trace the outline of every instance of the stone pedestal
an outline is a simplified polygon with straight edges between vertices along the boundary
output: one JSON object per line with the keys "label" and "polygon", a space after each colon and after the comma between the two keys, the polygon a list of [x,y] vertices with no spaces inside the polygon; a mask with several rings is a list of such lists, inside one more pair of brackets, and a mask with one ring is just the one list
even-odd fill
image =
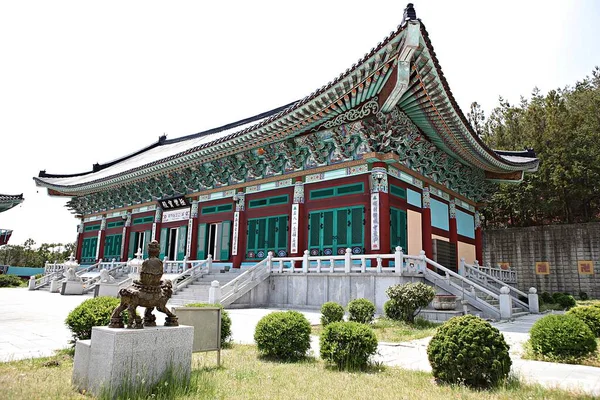
{"label": "stone pedestal", "polygon": [[82,282],[74,281],[67,281],[63,283],[61,294],[64,295],[82,295],[83,293],[84,287]]}
{"label": "stone pedestal", "polygon": [[50,283],[50,292],[53,293],[58,293],[60,289],[61,283],[61,281],[57,279],[52,279]]}
{"label": "stone pedestal", "polygon": [[119,329],[103,327],[93,327],[91,339],[76,342],[73,372],[73,385],[79,390],[85,390],[98,396],[102,393],[111,393],[112,398],[121,385],[152,385],[159,381],[168,370],[178,379],[189,380],[190,375],[194,328],[190,326],[179,326],[177,327],[147,327],[143,329]]}
{"label": "stone pedestal", "polygon": [[118,283],[100,283],[96,286],[95,297],[102,296],[106,296],[113,297],[117,298],[120,288]]}

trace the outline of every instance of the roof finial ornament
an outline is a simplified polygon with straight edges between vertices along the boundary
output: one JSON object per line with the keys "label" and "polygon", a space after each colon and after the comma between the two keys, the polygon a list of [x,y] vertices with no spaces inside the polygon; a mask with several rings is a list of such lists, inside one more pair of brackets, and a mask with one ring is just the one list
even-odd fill
{"label": "roof finial ornament", "polygon": [[416,14],[416,12],[414,8],[413,3],[408,3],[404,11],[404,13],[402,23],[403,24],[408,20],[415,20],[417,19]]}

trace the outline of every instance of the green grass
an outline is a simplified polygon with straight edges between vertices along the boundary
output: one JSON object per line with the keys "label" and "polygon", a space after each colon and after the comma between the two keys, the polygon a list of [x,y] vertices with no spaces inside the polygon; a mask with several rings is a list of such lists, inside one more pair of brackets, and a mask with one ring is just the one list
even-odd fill
{"label": "green grass", "polygon": [[[386,318],[379,318],[371,324],[379,342],[404,342],[423,338],[433,336],[440,325],[440,323],[431,322],[421,318],[417,318],[414,324],[408,324],[401,321],[397,321]],[[323,328],[321,325],[312,326],[312,334],[320,336]]]}
{"label": "green grass", "polygon": [[[592,354],[587,357],[578,358],[570,357],[566,358],[560,357],[551,357],[540,354],[534,352],[531,346],[530,341],[525,342],[523,345],[523,351],[522,358],[526,359],[549,362],[553,362],[569,364],[590,366],[595,367],[600,367],[600,339],[596,339],[598,344],[596,352]],[[600,375],[600,369],[599,372]]]}
{"label": "green grass", "polygon": [[[216,353],[196,353],[193,357],[193,368],[190,386],[171,389],[162,381],[149,395],[147,391],[137,398],[134,391],[128,391],[129,398],[198,399],[356,399],[416,399],[433,400],[464,399],[590,399],[594,397],[564,391],[546,389],[538,385],[527,385],[510,378],[503,386],[492,391],[478,391],[465,388],[436,384],[431,374],[375,365],[367,372],[343,372],[325,365],[321,360],[309,358],[297,363],[279,363],[260,358],[254,346],[236,345],[231,349],[222,351],[222,367],[216,368]],[[79,394],[71,386],[72,360],[68,355],[62,354],[54,357],[12,362],[0,364],[0,398],[19,399],[90,399],[89,394]]]}

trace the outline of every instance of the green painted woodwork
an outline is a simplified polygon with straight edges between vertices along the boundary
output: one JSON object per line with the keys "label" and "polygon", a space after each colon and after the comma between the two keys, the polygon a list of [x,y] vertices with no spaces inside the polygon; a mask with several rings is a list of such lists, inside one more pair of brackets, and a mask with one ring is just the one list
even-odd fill
{"label": "green painted woodwork", "polygon": [[167,244],[168,228],[162,228],[160,234],[160,252],[159,257],[161,260],[165,258],[167,248]]}
{"label": "green painted woodwork", "polygon": [[96,253],[98,241],[98,237],[92,237],[88,238],[84,238],[82,244],[82,250],[80,264],[87,264],[94,263],[96,259]]}
{"label": "green painted woodwork", "polygon": [[396,246],[400,246],[406,254],[407,250],[407,214],[405,210],[401,210],[393,207],[390,210],[390,246],[391,252],[394,252]]}
{"label": "green painted woodwork", "polygon": [[229,259],[230,243],[231,239],[231,233],[230,235],[231,227],[231,221],[223,221],[221,225],[220,256],[221,261]]}
{"label": "green painted woodwork", "polygon": [[364,183],[355,183],[357,184],[343,185],[329,188],[321,189],[315,189],[310,191],[309,198],[312,200],[327,198],[346,195],[364,193]]}
{"label": "green painted woodwork", "polygon": [[123,227],[125,223],[125,221],[114,221],[107,224],[107,228]]}
{"label": "green painted woodwork", "polygon": [[86,226],[84,230],[85,232],[96,231],[100,230],[101,225],[99,224],[95,225]]}
{"label": "green painted woodwork", "polygon": [[106,235],[104,243],[104,253],[102,259],[105,261],[112,261],[112,259],[117,259],[115,260],[120,261],[120,255],[122,240],[122,234],[116,234],[112,235]]}
{"label": "green painted woodwork", "polygon": [[187,225],[183,225],[178,228],[177,248],[176,250],[177,256],[176,260],[183,260],[186,254],[187,240]]}
{"label": "green painted woodwork", "polygon": [[255,208],[264,207],[283,204],[287,204],[289,201],[288,195],[282,195],[280,196],[276,196],[267,198],[257,199],[249,201],[248,206],[250,208]]}
{"label": "green painted woodwork", "polygon": [[128,251],[128,255],[127,255],[129,259],[132,259],[136,257],[135,255],[137,252],[136,245],[137,239],[136,235],[139,235],[139,232],[130,232],[129,241]]}
{"label": "green painted woodwork", "polygon": [[223,212],[229,212],[233,210],[233,204],[229,203],[231,204],[224,204],[216,206],[210,206],[204,207],[200,210],[202,215],[213,214]]}
{"label": "green painted woodwork", "polygon": [[392,195],[400,198],[405,199],[407,198],[407,194],[406,189],[395,185],[390,185],[390,194]]}
{"label": "green painted woodwork", "polygon": [[206,250],[208,237],[207,233],[208,225],[204,223],[198,224],[198,237],[197,250],[196,259],[201,260],[205,259],[207,255]]}
{"label": "green painted woodwork", "polygon": [[247,241],[246,252],[247,250],[247,258],[263,258],[267,256],[268,251],[272,251],[276,255],[281,251],[287,252],[288,215],[281,215],[279,216],[273,216],[248,220]]}
{"label": "green painted woodwork", "polygon": [[[143,259],[148,258],[148,243],[150,242],[151,234],[151,230],[147,230],[142,232],[131,232],[129,242],[128,257],[133,259],[137,257],[136,254],[138,250],[138,247],[140,247],[142,251],[142,255]],[[142,243],[137,246],[135,245],[139,243],[139,237],[143,234],[143,239]]]}
{"label": "green painted woodwork", "polygon": [[346,248],[360,248],[360,252],[363,253],[364,243],[364,230],[365,218],[364,216],[365,210],[363,206],[355,207],[343,208],[314,211],[309,214],[309,254],[328,255],[344,254]]}
{"label": "green painted woodwork", "polygon": [[154,222],[154,217],[152,216],[145,216],[147,217],[134,218],[132,224],[135,225],[141,224],[150,223]]}

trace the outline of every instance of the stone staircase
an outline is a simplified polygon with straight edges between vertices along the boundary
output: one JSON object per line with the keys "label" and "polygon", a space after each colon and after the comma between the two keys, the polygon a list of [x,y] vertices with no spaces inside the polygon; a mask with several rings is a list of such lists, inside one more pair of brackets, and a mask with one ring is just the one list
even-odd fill
{"label": "stone staircase", "polygon": [[168,302],[168,306],[184,306],[185,304],[201,302],[206,304],[208,301],[211,282],[216,280],[222,286],[234,279],[242,272],[238,269],[231,269],[226,272],[212,272],[203,276],[174,294]]}

